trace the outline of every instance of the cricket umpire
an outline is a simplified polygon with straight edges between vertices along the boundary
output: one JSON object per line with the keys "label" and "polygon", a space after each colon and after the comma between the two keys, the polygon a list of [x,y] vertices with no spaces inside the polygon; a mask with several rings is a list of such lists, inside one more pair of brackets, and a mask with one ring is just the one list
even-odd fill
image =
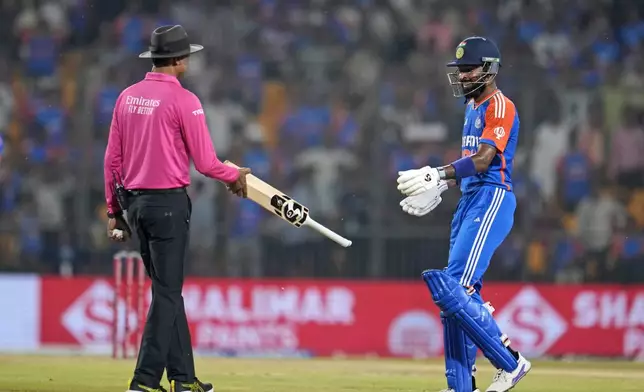
{"label": "cricket umpire", "polygon": [[185,258],[187,253],[191,212],[191,203],[185,188],[190,184],[190,159],[202,175],[224,182],[230,191],[240,197],[246,197],[246,175],[251,171],[246,168],[238,169],[227,166],[218,159],[210,137],[201,103],[197,96],[182,87],[178,79],[188,70],[189,56],[202,50],[203,46],[189,43],[187,33],[181,25],[159,27],[152,32],[150,50],[138,55],[152,60],[153,67],[143,80],[122,91],[115,104],[104,162],[105,192],[108,209],[108,236],[115,241],[127,241],[134,230],[140,242],[140,252],[148,274],[152,281],[152,300],[144,329],[136,367],[128,391],[165,391],[160,383],[166,369],[171,392],[196,391],[210,392],[214,390],[212,384],[203,383],[196,378],[191,340],[182,294]]}

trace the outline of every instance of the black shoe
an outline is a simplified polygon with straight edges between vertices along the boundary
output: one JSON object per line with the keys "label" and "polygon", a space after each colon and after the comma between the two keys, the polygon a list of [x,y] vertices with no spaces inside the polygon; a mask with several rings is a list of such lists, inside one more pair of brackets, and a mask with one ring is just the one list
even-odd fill
{"label": "black shoe", "polygon": [[171,381],[170,386],[170,392],[214,392],[214,388],[212,384],[208,383],[204,383],[200,381],[195,377],[195,381],[192,383],[179,382]]}
{"label": "black shoe", "polygon": [[141,384],[134,380],[131,380],[128,385],[128,389],[127,392],[167,392],[167,390],[160,386],[157,388],[153,388],[145,386]]}

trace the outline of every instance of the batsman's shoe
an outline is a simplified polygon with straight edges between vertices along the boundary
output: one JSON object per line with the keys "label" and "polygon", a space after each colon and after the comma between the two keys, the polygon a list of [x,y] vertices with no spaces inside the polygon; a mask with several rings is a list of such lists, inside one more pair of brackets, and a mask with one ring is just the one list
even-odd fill
{"label": "batsman's shoe", "polygon": [[[439,391],[442,392],[455,392],[455,390],[450,388],[451,389],[446,389]],[[472,392],[480,392],[480,390],[478,389],[476,389]]]}
{"label": "batsman's shoe", "polygon": [[212,384],[208,383],[204,383],[195,378],[195,380],[193,383],[177,382],[172,380],[170,384],[170,392],[214,392],[214,388]]}
{"label": "batsman's shoe", "polygon": [[125,392],[168,392],[167,390],[160,386],[157,388],[152,388],[141,384],[134,380],[130,380],[128,384],[128,390]]}
{"label": "batsman's shoe", "polygon": [[531,369],[531,363],[521,355],[519,353],[518,364],[516,370],[509,372],[499,369],[495,375],[492,384],[487,388],[486,392],[505,392],[510,390],[515,387],[518,383]]}

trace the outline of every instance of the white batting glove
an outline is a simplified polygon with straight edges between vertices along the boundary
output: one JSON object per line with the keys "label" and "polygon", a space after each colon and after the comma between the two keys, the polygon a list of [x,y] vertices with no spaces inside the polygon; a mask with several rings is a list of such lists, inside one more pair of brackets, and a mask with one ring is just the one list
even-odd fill
{"label": "white batting glove", "polygon": [[[442,198],[440,197],[435,198],[430,201],[430,204],[422,208],[418,208],[409,203],[406,199],[401,202],[401,205],[404,212],[412,216],[421,217],[428,214],[434,209],[442,202]],[[419,197],[417,196],[409,196],[412,197]]]}
{"label": "white batting glove", "polygon": [[442,201],[441,194],[447,190],[448,186],[446,181],[441,180],[437,187],[431,188],[420,194],[414,196],[410,196],[401,201],[400,204],[404,212],[410,215],[419,217],[427,214],[436,208]]}
{"label": "white batting glove", "polygon": [[397,180],[398,184],[397,189],[407,196],[416,196],[432,188],[437,187],[440,180],[438,169],[426,166],[422,168],[398,172],[399,176]]}

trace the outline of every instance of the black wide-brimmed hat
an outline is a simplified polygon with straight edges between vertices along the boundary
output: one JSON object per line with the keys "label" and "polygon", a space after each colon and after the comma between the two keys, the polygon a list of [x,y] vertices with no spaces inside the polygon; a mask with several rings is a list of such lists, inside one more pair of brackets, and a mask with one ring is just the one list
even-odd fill
{"label": "black wide-brimmed hat", "polygon": [[149,50],[140,54],[138,58],[171,58],[180,57],[201,51],[203,47],[202,45],[190,44],[188,40],[188,36],[184,28],[180,25],[170,25],[159,27],[152,32],[151,37]]}

